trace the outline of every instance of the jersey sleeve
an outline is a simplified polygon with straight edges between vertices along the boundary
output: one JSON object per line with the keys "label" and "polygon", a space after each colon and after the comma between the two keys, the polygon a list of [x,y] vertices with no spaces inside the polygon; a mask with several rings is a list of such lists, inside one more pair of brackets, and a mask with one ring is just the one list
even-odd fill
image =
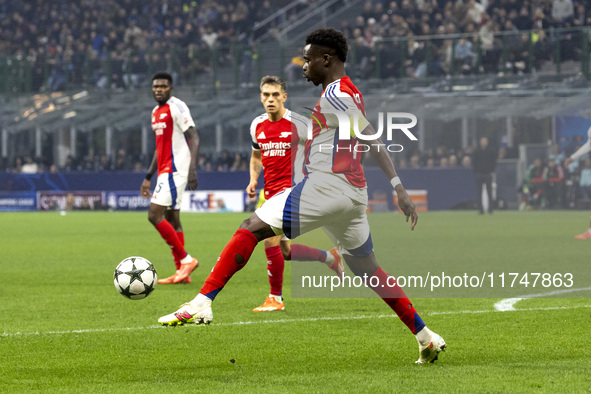
{"label": "jersey sleeve", "polygon": [[250,128],[250,132],[252,143],[252,149],[255,150],[260,150],[260,145],[259,147],[258,141],[256,137],[256,130],[259,123],[259,118],[255,118],[252,122]]}
{"label": "jersey sleeve", "polygon": [[586,154],[590,152],[591,152],[591,127],[590,127],[587,132],[588,136],[587,140],[576,152],[571,155],[572,160],[577,160]]}
{"label": "jersey sleeve", "polygon": [[175,100],[173,105],[176,110],[171,112],[175,122],[183,133],[187,131],[191,127],[195,127],[195,124],[191,116],[190,111],[187,105],[183,101],[179,100]]}
{"label": "jersey sleeve", "polygon": [[299,114],[293,112],[291,113],[292,129],[292,135],[297,135],[297,138],[292,139],[292,141],[297,140],[298,144],[304,144],[308,138],[308,132],[310,120]]}
{"label": "jersey sleeve", "polygon": [[355,138],[355,129],[359,135],[369,124],[369,122],[366,118],[364,112],[357,104],[352,96],[345,92],[336,92],[328,88],[321,102],[322,110],[323,114],[325,117],[329,128],[336,128],[340,127],[339,118],[342,120],[347,119],[349,123],[349,130],[351,137]]}

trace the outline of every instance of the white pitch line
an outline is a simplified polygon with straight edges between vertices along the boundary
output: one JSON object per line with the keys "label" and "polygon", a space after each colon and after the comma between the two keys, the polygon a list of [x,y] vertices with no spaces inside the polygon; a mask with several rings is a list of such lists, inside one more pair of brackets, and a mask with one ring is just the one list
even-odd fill
{"label": "white pitch line", "polygon": [[[244,321],[225,323],[214,323],[210,325],[219,327],[230,326],[267,324],[286,323],[294,323],[324,321],[345,320],[379,319],[386,318],[393,318],[398,317],[395,315],[364,315],[360,316],[348,316],[326,317],[299,319],[286,319],[253,321]],[[65,331],[26,332],[4,333],[0,334],[0,338],[23,336],[44,335],[55,335],[78,334],[90,333],[113,332],[133,331],[153,329],[164,329],[168,327],[157,325],[150,325],[152,326],[96,329],[65,330]],[[423,313],[424,316],[467,314],[495,313],[504,312],[497,310],[466,310],[462,311],[450,311]],[[513,311],[532,311],[555,310],[560,310],[584,308],[591,308],[591,305],[582,305],[580,306],[572,306],[550,307],[515,309]],[[192,324],[189,326],[197,326]]]}
{"label": "white pitch line", "polygon": [[591,290],[591,287],[587,287],[585,288],[581,288],[558,290],[545,293],[534,294],[521,296],[513,298],[504,299],[494,304],[495,310],[502,312],[511,311],[515,311],[514,305],[518,302],[525,299],[532,298],[536,298],[547,297],[555,295],[565,294],[574,292]]}

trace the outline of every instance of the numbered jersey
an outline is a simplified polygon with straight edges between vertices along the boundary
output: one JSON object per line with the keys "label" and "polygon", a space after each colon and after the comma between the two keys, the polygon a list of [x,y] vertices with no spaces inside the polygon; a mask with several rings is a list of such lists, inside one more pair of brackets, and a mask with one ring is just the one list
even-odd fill
{"label": "numbered jersey", "polygon": [[327,86],[316,105],[312,117],[312,139],[307,140],[305,146],[305,165],[304,170],[305,174],[320,173],[335,175],[356,187],[362,188],[366,186],[366,182],[361,162],[363,148],[349,129],[345,131],[349,139],[339,139],[339,116],[344,115],[350,120],[352,125],[353,121],[357,122],[358,133],[362,132],[368,123],[365,117],[365,110],[362,96],[358,89],[354,86],[349,77],[343,77]]}
{"label": "numbered jersey", "polygon": [[188,107],[183,101],[173,96],[163,105],[156,106],[153,110],[152,115],[152,128],[155,134],[156,142],[156,150],[158,165],[158,174],[179,172],[187,176],[188,174],[191,157],[188,142],[184,134],[190,127],[195,126]]}
{"label": "numbered jersey", "polygon": [[304,143],[306,134],[306,119],[299,115],[287,110],[282,119],[272,122],[266,113],[259,116],[252,121],[250,130],[253,150],[260,150],[264,169],[264,177],[265,183],[264,194],[266,199],[300,181],[303,177],[303,149],[298,149],[298,145]]}

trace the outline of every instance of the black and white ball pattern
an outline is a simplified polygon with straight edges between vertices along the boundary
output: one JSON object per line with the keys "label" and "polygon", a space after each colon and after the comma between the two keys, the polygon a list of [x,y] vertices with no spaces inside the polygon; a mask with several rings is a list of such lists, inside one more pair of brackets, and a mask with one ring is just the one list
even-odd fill
{"label": "black and white ball pattern", "polygon": [[133,300],[138,300],[147,297],[154,289],[157,283],[157,273],[153,265],[147,260],[141,257],[133,256],[125,259],[119,263],[114,272],[114,284],[117,290],[124,296]]}

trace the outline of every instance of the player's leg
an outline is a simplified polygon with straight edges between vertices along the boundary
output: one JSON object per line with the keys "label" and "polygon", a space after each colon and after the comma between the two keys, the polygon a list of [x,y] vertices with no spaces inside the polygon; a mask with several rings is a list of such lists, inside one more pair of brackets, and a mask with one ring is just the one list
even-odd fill
{"label": "player's leg", "polygon": [[160,234],[161,236],[171,248],[174,259],[179,261],[186,256],[186,252],[172,224],[165,218],[167,207],[151,203],[148,213],[148,218]]}
{"label": "player's leg", "polygon": [[[176,271],[172,276],[165,278],[159,279],[158,283],[163,284],[174,284],[178,283],[187,284],[191,283],[190,273],[199,265],[196,259],[192,259],[183,266],[179,258],[173,254],[175,263]],[[183,248],[185,244],[184,235],[180,219],[180,210],[176,210],[168,209],[165,214],[165,219],[172,225]],[[182,267],[186,271],[188,271],[188,275],[182,273]],[[184,277],[178,279],[180,274]]]}
{"label": "player's leg", "polygon": [[579,235],[575,236],[575,239],[582,240],[587,239],[591,239],[591,216],[590,218],[589,225],[589,229],[583,233]]}
{"label": "player's leg", "polygon": [[282,247],[284,259],[290,261],[317,261],[325,264],[339,276],[344,275],[344,269],[342,259],[340,252],[336,247],[326,251],[301,244],[289,244],[289,242],[285,242],[286,247]]}
{"label": "player's leg", "polygon": [[278,235],[264,240],[265,252],[267,259],[267,273],[270,285],[270,291],[269,295],[265,300],[263,304],[252,310],[256,312],[277,311],[284,310],[284,305],[282,297],[282,291],[284,267],[284,257],[282,252],[284,241],[282,241],[283,235]]}
{"label": "player's leg", "polygon": [[[270,237],[284,233],[291,238],[320,226],[319,214],[313,210],[322,210],[323,208],[313,203],[318,200],[309,195],[303,198],[304,181],[292,189],[288,189],[275,195],[253,213],[251,217],[243,222],[232,238],[224,248],[216,264],[206,280],[197,297],[172,314],[161,317],[158,322],[164,325],[173,325],[189,323],[203,323],[208,324],[213,318],[211,307],[212,302],[234,274],[246,264],[258,242]],[[306,201],[307,205],[304,210],[308,212],[308,216],[311,220],[302,220],[300,205],[301,200]],[[329,201],[323,201],[326,205],[337,212],[339,211],[339,205]]]}
{"label": "player's leg", "polygon": [[362,277],[376,277],[377,281],[372,283],[380,283],[376,286],[370,286],[396,313],[414,335],[423,328],[424,324],[401,288],[395,283],[386,283],[389,279],[392,282],[393,278],[388,279],[388,274],[378,265],[373,250],[373,244],[366,217],[364,213],[362,217],[352,219],[347,227],[342,223],[329,224],[324,231],[344,249],[343,256],[348,266],[354,275]]}
{"label": "player's leg", "polygon": [[356,256],[344,254],[344,258],[348,266],[355,275],[363,277],[366,275],[372,279],[368,281],[370,288],[380,296],[383,300],[397,315],[415,336],[419,345],[419,359],[415,362],[421,364],[434,362],[437,358],[439,352],[445,349],[446,344],[441,336],[429,330],[404,292],[397,284],[395,279],[392,277],[379,266],[375,258],[375,254],[372,252],[366,256]]}
{"label": "player's leg", "polygon": [[491,214],[493,213],[493,203],[492,182],[492,175],[488,174],[490,175],[486,175],[485,182],[486,191],[488,199],[488,213]]}
{"label": "player's leg", "polygon": [[[356,276],[375,278],[367,282],[370,288],[380,296],[383,300],[397,315],[415,336],[419,344],[419,359],[417,363],[434,362],[439,352],[445,348],[445,341],[438,335],[429,330],[402,289],[398,285],[393,277],[389,276],[378,264],[373,251],[373,244],[364,206],[360,204],[355,207],[357,215],[352,217],[343,216],[341,220],[328,224],[324,229],[331,239],[336,240],[336,244],[342,248],[344,258],[348,266]],[[355,209],[350,212],[355,214]]]}
{"label": "player's leg", "polygon": [[485,183],[484,180],[484,176],[480,174],[476,174],[475,176],[477,196],[479,214],[483,214],[484,212],[483,208],[482,193],[482,188]]}
{"label": "player's leg", "polygon": [[170,247],[175,263],[178,261],[179,265],[175,273],[171,277],[160,279],[157,283],[166,284],[175,283],[174,281],[179,273],[180,263],[184,261],[186,264],[195,265],[196,260],[194,259],[185,251],[183,243],[180,239],[175,228],[166,218],[167,207],[152,203],[149,208],[148,215],[149,220],[155,227],[165,241]]}
{"label": "player's leg", "polygon": [[[165,216],[166,220],[172,225],[179,239],[184,248],[185,243],[184,240],[184,235],[181,224],[179,210],[175,210],[167,209]],[[180,260],[175,258],[175,264],[177,272],[179,271],[181,267]]]}
{"label": "player's leg", "polygon": [[[184,235],[180,219],[180,210],[176,209],[177,210],[168,209],[166,212],[165,217],[171,224],[175,230],[178,237],[184,248],[185,242]],[[180,262],[175,259],[175,263],[177,270],[180,269]]]}
{"label": "player's leg", "polygon": [[237,272],[245,266],[257,244],[262,240],[276,235],[270,225],[262,221],[255,212],[250,218],[244,221],[223,250],[217,262],[207,278],[198,295],[191,301],[183,305],[180,309],[173,313],[160,318],[159,323],[166,325],[175,325],[188,323],[209,324],[213,319],[211,303],[232,277]]}
{"label": "player's leg", "polygon": [[[173,279],[173,283],[184,283],[186,284],[191,283],[191,279],[190,274],[198,267],[198,263],[197,259],[193,258],[192,259],[183,261],[178,261],[176,277]],[[167,211],[167,220],[169,220],[173,226],[180,241],[184,248],[185,243],[183,230],[180,219],[180,209],[172,209]]]}
{"label": "player's leg", "polygon": [[[186,186],[187,178],[177,173],[173,174],[165,173],[158,176],[156,187],[153,194],[148,214],[149,219],[170,247],[175,261],[179,261],[181,265],[177,273],[171,277],[159,280],[159,283],[179,283],[187,280],[190,274],[198,265],[197,260],[187,253],[184,247],[184,242],[181,241],[177,233],[177,229],[180,228],[180,223],[178,207],[179,207],[182,199],[183,192]],[[167,218],[167,210],[169,209],[173,211],[168,217],[178,222],[176,229]]]}
{"label": "player's leg", "polygon": [[[175,312],[160,318],[159,323],[166,325],[173,325],[189,323],[209,324],[213,318],[211,303],[235,273],[242,269],[249,259],[258,242],[281,233],[284,207],[290,191],[288,190],[270,199],[249,218],[243,222],[223,250],[217,262],[207,278],[198,295],[191,301],[185,304]],[[259,219],[259,214],[264,215],[265,221]]]}

